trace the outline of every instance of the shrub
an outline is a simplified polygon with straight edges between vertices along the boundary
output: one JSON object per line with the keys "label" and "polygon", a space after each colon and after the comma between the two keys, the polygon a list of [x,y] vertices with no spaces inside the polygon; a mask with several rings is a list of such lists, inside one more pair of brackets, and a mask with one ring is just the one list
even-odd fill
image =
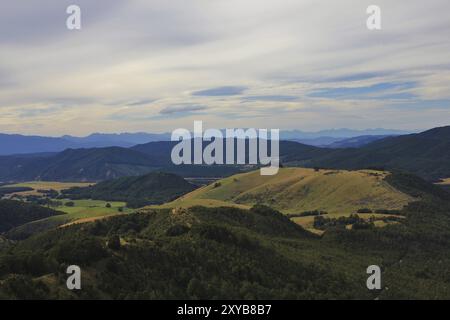
{"label": "shrub", "polygon": [[177,224],[172,226],[166,231],[166,235],[172,237],[179,236],[188,232],[189,232],[190,228],[188,226],[184,225]]}
{"label": "shrub", "polygon": [[114,235],[110,236],[107,242],[107,247],[112,250],[119,250],[121,246],[120,239],[121,238],[117,235]]}

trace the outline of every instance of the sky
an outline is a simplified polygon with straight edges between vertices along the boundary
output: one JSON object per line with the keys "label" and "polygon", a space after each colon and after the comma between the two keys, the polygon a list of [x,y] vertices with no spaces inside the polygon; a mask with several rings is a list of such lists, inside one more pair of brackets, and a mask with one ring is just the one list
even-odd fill
{"label": "sky", "polygon": [[[85,135],[94,132],[169,132],[177,128],[193,129],[193,120],[202,120],[208,128],[242,128],[295,129],[310,131],[344,127],[354,129],[381,128],[408,130],[420,130],[450,124],[450,2],[446,0],[205,0],[41,0],[37,1],[1,1],[0,10],[0,132],[57,136],[66,134]],[[73,3],[81,8],[81,30],[68,30],[66,26],[66,8]],[[368,30],[366,9],[369,5],[377,5],[381,8],[382,30]]]}

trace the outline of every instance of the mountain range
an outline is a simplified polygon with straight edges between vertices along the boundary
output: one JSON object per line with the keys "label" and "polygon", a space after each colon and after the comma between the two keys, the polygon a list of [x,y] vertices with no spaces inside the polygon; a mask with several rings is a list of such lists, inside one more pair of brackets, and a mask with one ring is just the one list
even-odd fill
{"label": "mountain range", "polygon": [[[118,147],[69,149],[56,153],[43,153],[7,156],[0,156],[0,181],[46,180],[51,181],[98,181],[127,176],[139,175],[158,170],[176,173],[186,177],[220,177],[229,175],[253,168],[248,166],[198,166],[192,165],[174,166],[171,161],[170,155],[172,148],[176,142],[166,141],[160,141],[136,145],[130,148]],[[358,139],[347,141],[350,147],[336,149],[316,147],[292,141],[280,141],[280,157],[283,165],[292,166],[315,167],[343,169],[383,168],[389,170],[402,170],[417,174],[427,179],[432,180],[450,177],[450,126],[428,130],[421,133],[398,136],[382,137],[377,140],[358,147]]]}
{"label": "mountain range", "polygon": [[[78,137],[67,135],[60,137],[30,136],[15,134],[0,134],[0,155],[7,155],[37,153],[48,152],[59,152],[69,148],[75,149],[84,148],[96,148],[116,146],[125,148],[140,144],[159,141],[171,141],[171,133],[139,133],[124,133],[114,134],[96,133],[83,137]],[[407,132],[398,130],[376,129],[360,130],[338,129],[313,132],[305,132],[297,130],[287,131],[281,131],[280,135],[282,140],[291,140],[310,145],[319,146],[327,146],[346,139],[361,136],[373,136],[375,140],[377,136],[398,135],[409,133]]]}
{"label": "mountain range", "polygon": [[394,137],[388,137],[368,144],[358,148],[335,149],[324,155],[311,160],[308,164],[310,166],[345,169],[354,169],[375,167],[389,170],[398,169],[410,172],[431,180],[437,180],[445,177],[450,177],[450,126],[436,128],[417,134],[412,134]]}

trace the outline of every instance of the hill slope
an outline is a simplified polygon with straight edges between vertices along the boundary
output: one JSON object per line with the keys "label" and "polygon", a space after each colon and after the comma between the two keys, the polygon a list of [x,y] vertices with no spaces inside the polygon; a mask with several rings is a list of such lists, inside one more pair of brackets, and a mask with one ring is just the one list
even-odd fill
{"label": "hill slope", "polygon": [[36,205],[31,204],[17,201],[9,200],[0,200],[0,233],[5,232],[13,228],[29,222],[57,215],[63,214],[64,213]]}
{"label": "hill slope", "polygon": [[200,205],[215,206],[231,204],[238,205],[242,207],[258,204],[264,204],[286,213],[299,213],[304,211],[321,210],[331,213],[352,213],[362,208],[379,209],[400,209],[414,198],[395,189],[383,179],[389,174],[385,172],[367,170],[357,171],[316,170],[300,168],[281,168],[278,174],[273,176],[261,176],[259,171],[254,171],[233,176],[220,180],[215,183],[196,190],[166,205],[166,207],[188,207],[194,205]]}
{"label": "hill slope", "polygon": [[33,180],[56,181],[97,181],[116,178],[118,177],[143,174],[156,169],[161,162],[145,154],[129,149],[117,147],[109,147],[107,148],[75,149],[68,149],[55,155],[31,158],[27,157],[3,157],[0,162],[1,173],[0,178],[6,181],[13,180],[22,181]]}
{"label": "hill slope", "polygon": [[373,142],[376,141],[386,138],[390,136],[380,135],[375,135],[373,136],[361,136],[349,138],[337,141],[326,145],[325,147],[330,148],[336,149],[337,148],[358,148]]}
{"label": "hill slope", "polygon": [[170,201],[195,189],[195,186],[191,184],[179,176],[172,174],[160,172],[152,172],[143,176],[131,177],[125,177],[101,182],[95,185],[83,188],[74,188],[63,191],[63,194],[73,199],[89,199],[111,201],[126,201],[128,207],[139,207],[150,204],[157,204]]}
{"label": "hill slope", "polygon": [[[0,249],[0,299],[245,299],[449,299],[448,276],[450,233],[449,203],[432,202],[409,205],[402,214],[408,217],[401,223],[383,228],[352,229],[332,228],[321,237],[312,236],[278,212],[259,206],[246,210],[231,208],[207,208],[197,207],[186,210],[161,210],[114,217],[106,220],[61,228],[35,235],[29,239],[8,244],[6,249]],[[67,290],[65,265],[76,264],[83,270],[84,290]],[[383,290],[367,291],[367,265],[380,265],[383,271],[382,282]]]}
{"label": "hill slope", "polygon": [[450,177],[450,126],[437,128],[420,133],[395,137],[391,137],[374,142],[357,149],[342,149],[326,154],[320,156],[311,161],[307,166],[315,166],[331,168],[350,169],[357,169],[373,167],[378,167],[390,170],[395,169],[405,170],[431,180]]}
{"label": "hill slope", "polygon": [[[174,142],[166,141],[138,145],[129,149],[116,147],[85,149],[69,149],[55,155],[20,156],[0,157],[0,181],[16,180],[21,181],[38,179],[60,181],[96,181],[126,176],[143,174],[159,168],[187,177],[221,177],[250,169],[246,166],[198,166],[194,165],[174,166],[171,161],[170,155]],[[450,177],[450,127],[442,127],[416,134],[386,138],[358,148],[335,149],[314,147],[290,141],[280,141],[280,156],[282,165],[308,167],[318,167],[344,169],[384,168],[388,170],[404,170],[418,175],[429,180],[434,180]]]}

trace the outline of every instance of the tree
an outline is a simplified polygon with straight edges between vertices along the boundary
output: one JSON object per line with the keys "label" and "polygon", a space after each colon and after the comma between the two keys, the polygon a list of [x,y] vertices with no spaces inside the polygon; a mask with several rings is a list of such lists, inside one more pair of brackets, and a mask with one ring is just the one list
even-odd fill
{"label": "tree", "polygon": [[107,244],[108,248],[112,250],[119,250],[121,246],[120,239],[121,238],[117,235],[113,235],[109,237]]}
{"label": "tree", "polygon": [[187,294],[188,294],[190,298],[199,299],[200,299],[205,296],[205,289],[201,281],[196,278],[192,278],[189,282],[187,288]]}

